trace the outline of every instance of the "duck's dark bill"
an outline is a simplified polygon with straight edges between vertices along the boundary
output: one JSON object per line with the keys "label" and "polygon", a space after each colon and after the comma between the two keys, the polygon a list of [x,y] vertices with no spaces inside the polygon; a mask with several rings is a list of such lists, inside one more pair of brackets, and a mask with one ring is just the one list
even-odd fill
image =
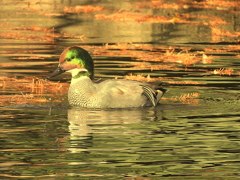
{"label": "duck's dark bill", "polygon": [[48,78],[48,79],[56,76],[61,74],[65,72],[65,70],[62,70],[59,66]]}

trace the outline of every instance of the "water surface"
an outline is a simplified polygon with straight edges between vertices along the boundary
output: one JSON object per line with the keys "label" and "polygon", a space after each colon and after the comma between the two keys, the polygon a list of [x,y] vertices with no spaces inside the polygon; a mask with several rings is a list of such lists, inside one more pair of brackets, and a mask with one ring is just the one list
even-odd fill
{"label": "water surface", "polygon": [[[1,153],[0,170],[1,179],[145,179],[239,179],[240,174],[239,125],[240,118],[239,93],[240,72],[239,50],[239,3],[235,1],[219,1],[217,5],[212,1],[187,2],[183,1],[156,2],[122,1],[23,1],[13,0],[0,2],[2,10],[0,28],[0,76],[1,101],[0,112]],[[91,109],[68,107],[67,94],[69,75],[62,75],[49,82],[43,80],[56,68],[59,55],[64,48],[73,45],[82,46],[90,52],[95,62],[95,79],[123,78],[132,73],[128,78],[145,77],[160,79],[168,91],[157,107],[122,109]]]}

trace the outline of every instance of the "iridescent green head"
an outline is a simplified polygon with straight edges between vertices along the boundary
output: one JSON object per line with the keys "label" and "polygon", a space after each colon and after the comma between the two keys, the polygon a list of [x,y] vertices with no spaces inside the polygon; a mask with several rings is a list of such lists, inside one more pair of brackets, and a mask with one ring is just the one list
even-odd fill
{"label": "iridescent green head", "polygon": [[92,59],[90,55],[87,51],[82,48],[75,46],[71,46],[73,47],[68,47],[68,48],[64,50],[60,56],[59,61],[59,65],[58,67],[49,78],[56,76],[66,71],[68,71],[72,73],[73,78],[77,78],[83,76],[89,76],[92,80],[94,76],[94,64]]}

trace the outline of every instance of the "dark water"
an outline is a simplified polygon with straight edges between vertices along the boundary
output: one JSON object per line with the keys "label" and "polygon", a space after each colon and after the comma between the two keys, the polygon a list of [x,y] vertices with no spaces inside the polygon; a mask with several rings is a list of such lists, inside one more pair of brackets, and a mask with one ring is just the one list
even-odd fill
{"label": "dark water", "polygon": [[[197,3],[181,1],[169,1],[173,8],[178,5],[178,9],[165,9],[167,5],[152,9],[147,5],[139,6],[137,1],[70,1],[0,1],[1,8],[0,37],[0,75],[20,79],[34,76],[44,80],[53,71],[57,64],[58,56],[64,48],[73,45],[82,45],[91,52],[96,64],[96,78],[108,78],[121,77],[130,73],[148,75],[152,77],[165,77],[164,86],[168,90],[160,104],[155,108],[111,109],[104,110],[98,109],[69,108],[67,102],[57,103],[34,104],[22,103],[12,105],[0,104],[0,128],[1,138],[0,175],[1,179],[139,179],[147,179],[240,179],[240,164],[239,123],[240,119],[239,90],[240,86],[239,31],[239,1],[224,1],[225,4],[203,6],[202,1]],[[177,62],[161,62],[162,65],[175,65],[174,68],[168,68],[152,71],[148,68],[133,68],[134,64],[154,65],[159,64],[153,60],[148,62],[136,61],[136,58],[118,48],[110,50],[111,54],[106,54],[109,50],[98,50],[105,47],[105,43],[113,44],[118,43],[138,44],[155,47],[175,48],[178,53],[182,47],[191,48],[190,53],[194,53],[204,51],[208,56],[213,58],[211,63],[200,61],[190,66]],[[142,20],[101,20],[96,18],[98,14],[111,14],[125,12],[164,16],[180,22],[165,23],[161,22],[146,22]],[[64,7],[74,7],[78,5],[103,6],[107,11],[87,13],[64,13]],[[3,80],[0,85],[2,99],[7,95],[26,95],[24,90],[5,88]],[[214,70],[222,68],[233,69],[234,74],[213,74]],[[211,22],[215,18],[220,18],[229,23],[225,24],[220,21],[214,28]],[[198,93],[199,96],[183,101],[184,95]],[[60,80],[65,82],[71,78],[65,74],[53,80]],[[151,50],[142,49],[138,50],[128,50],[139,54],[146,51],[146,57]],[[212,30],[217,27],[225,31],[225,35],[220,35]],[[188,84],[178,83],[182,81],[199,83]],[[233,33],[230,37],[226,35],[226,31]],[[164,51],[156,48],[153,52]],[[60,96],[67,97],[67,92]],[[231,6],[231,2],[235,2],[235,6]],[[189,13],[191,18],[185,19]],[[48,94],[40,94],[47,97]]]}

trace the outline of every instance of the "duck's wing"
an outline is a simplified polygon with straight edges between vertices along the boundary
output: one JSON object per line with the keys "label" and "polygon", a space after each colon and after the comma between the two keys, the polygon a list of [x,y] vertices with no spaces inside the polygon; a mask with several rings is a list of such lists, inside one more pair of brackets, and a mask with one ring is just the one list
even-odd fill
{"label": "duck's wing", "polygon": [[151,88],[150,87],[145,85],[141,85],[143,90],[143,93],[142,94],[144,95],[149,99],[153,106],[156,106],[157,103],[156,100],[157,93]]}
{"label": "duck's wing", "polygon": [[163,84],[158,82],[152,82],[154,83],[143,84],[142,86],[143,90],[143,94],[147,97],[154,107],[155,106],[156,106],[159,101],[163,95],[167,90],[162,88],[161,85]]}
{"label": "duck's wing", "polygon": [[97,87],[98,91],[104,94],[110,95],[117,98],[124,98],[133,99],[138,97],[138,96],[140,97],[143,92],[143,90],[141,86],[139,85],[143,84],[137,81],[133,81],[122,79],[110,79],[112,80],[107,80],[95,83],[96,87]]}
{"label": "duck's wing", "polygon": [[111,79],[113,80],[109,80],[98,82],[97,83],[99,87],[99,90],[105,93],[111,93],[113,97],[120,98],[127,98],[129,102],[130,101],[132,101],[129,99],[134,99],[137,97],[141,98],[139,97],[142,95],[146,97],[148,101],[144,103],[149,106],[150,105],[156,106],[158,102],[159,101],[166,90],[163,89],[156,85],[155,83],[151,84],[147,83],[143,83],[136,81],[127,80],[121,79]]}

